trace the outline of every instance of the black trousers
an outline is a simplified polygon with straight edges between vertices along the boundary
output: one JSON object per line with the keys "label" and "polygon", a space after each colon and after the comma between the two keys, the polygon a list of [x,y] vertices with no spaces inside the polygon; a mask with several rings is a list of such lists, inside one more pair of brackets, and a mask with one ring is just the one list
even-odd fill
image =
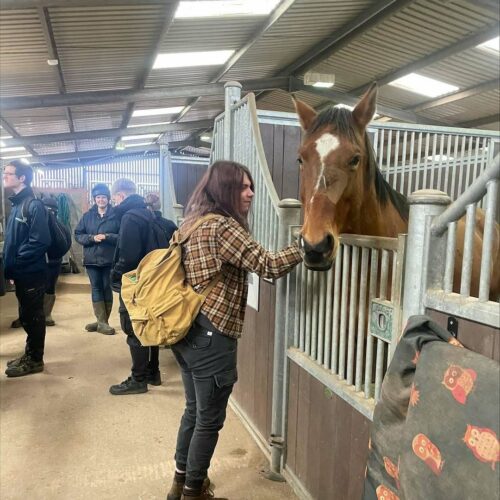
{"label": "black trousers", "polygon": [[61,270],[61,262],[53,264],[49,263],[48,267],[45,294],[55,294],[55,290],[56,286]]}
{"label": "black trousers", "polygon": [[143,347],[133,331],[131,320],[120,294],[120,300],[119,311],[121,328],[127,336],[127,344],[129,345],[132,361],[132,365],[131,372],[133,377],[138,381],[142,382],[147,380],[148,376],[154,376],[159,370],[159,347]]}
{"label": "black trousers", "polygon": [[200,489],[206,476],[218,439],[219,432],[222,428],[225,420],[228,400],[237,379],[237,340],[223,335],[216,330],[205,317],[200,315],[185,338],[171,348],[180,366],[185,392],[186,406],[179,428],[175,455],[177,470],[186,471],[186,485],[191,488]]}
{"label": "black trousers", "polygon": [[39,361],[43,360],[46,329],[43,305],[46,285],[46,275],[30,276],[29,279],[14,279],[16,296],[18,300],[19,308],[19,316],[21,323],[27,334],[25,353],[31,356],[34,360]]}

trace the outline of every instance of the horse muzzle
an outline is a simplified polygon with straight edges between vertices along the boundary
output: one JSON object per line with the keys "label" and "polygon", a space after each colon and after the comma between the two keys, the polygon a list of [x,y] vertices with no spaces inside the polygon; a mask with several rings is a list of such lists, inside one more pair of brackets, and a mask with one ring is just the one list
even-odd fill
{"label": "horse muzzle", "polygon": [[323,240],[315,244],[311,244],[302,238],[302,246],[304,253],[304,263],[307,269],[317,271],[326,271],[330,269],[333,263],[335,256],[335,238],[331,235],[327,235]]}

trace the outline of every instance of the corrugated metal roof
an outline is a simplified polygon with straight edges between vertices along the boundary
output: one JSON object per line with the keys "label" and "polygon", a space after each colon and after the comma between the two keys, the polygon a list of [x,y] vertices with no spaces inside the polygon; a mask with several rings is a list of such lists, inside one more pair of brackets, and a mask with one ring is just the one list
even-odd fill
{"label": "corrugated metal roof", "polygon": [[[221,81],[266,78],[275,76],[292,63],[299,62],[322,42],[329,42],[349,26],[353,31],[348,42],[326,49],[313,70],[335,73],[335,92],[347,93],[397,70],[419,61],[498,24],[499,13],[490,0],[418,0],[392,4],[365,0],[296,0],[271,24],[267,16],[191,19],[174,19],[167,25],[175,0],[165,0],[163,5],[139,1],[135,4],[86,7],[47,7],[48,21],[53,34],[60,65],[52,67],[47,64],[49,53],[37,2],[33,0],[33,8],[18,10],[0,10],[0,97],[35,96],[58,93],[58,73],[60,69],[68,93],[126,89],[137,89],[142,76],[147,88],[194,85],[208,83],[221,73],[223,66],[149,70],[156,49],[166,53],[229,49],[237,51],[247,49],[228,71],[221,76]],[[422,74],[456,85],[462,90],[499,78],[499,55],[470,47],[431,64],[423,64],[417,71]],[[499,106],[499,91],[484,90],[481,94],[419,111],[420,117],[451,124],[466,122],[494,114]],[[21,135],[41,135],[71,131],[65,107],[2,111],[0,116]],[[72,124],[75,132],[116,128],[122,125],[128,102],[99,105],[70,106]],[[399,110],[410,109],[430,98],[383,84],[379,91],[379,103]],[[223,96],[210,96],[197,99],[180,121],[212,119],[223,110]],[[270,91],[258,98],[258,108],[292,112],[293,108],[288,92]],[[131,102],[137,109],[188,105],[197,95],[185,98]],[[112,149],[116,140],[111,138],[81,141],[75,136],[79,149]],[[177,115],[131,117],[129,125],[173,121]],[[310,92],[300,91],[297,96],[313,106],[322,106],[328,99],[313,93],[312,87]],[[73,147],[73,142],[38,145],[37,152],[60,152]],[[191,138],[191,132],[168,132],[168,141],[175,142]],[[360,19],[377,6],[380,16],[363,26]],[[256,39],[252,38],[267,25],[267,29]],[[389,8],[391,15],[384,17],[384,6]]]}

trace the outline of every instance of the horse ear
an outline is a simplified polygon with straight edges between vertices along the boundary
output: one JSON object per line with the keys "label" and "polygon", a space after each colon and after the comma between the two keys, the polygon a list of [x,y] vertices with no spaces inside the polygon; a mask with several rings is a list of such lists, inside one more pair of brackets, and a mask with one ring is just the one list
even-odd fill
{"label": "horse ear", "polygon": [[307,104],[299,100],[292,96],[293,102],[301,124],[302,129],[306,131],[308,130],[316,118],[317,114],[315,110]]}
{"label": "horse ear", "polygon": [[353,110],[353,117],[355,121],[360,128],[364,130],[375,114],[376,109],[377,91],[377,83],[373,82],[369,88],[358,103]]}

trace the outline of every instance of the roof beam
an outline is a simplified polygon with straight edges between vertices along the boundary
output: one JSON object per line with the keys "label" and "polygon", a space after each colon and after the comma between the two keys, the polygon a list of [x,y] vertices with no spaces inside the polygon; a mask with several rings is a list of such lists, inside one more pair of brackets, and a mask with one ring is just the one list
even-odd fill
{"label": "roof beam", "polygon": [[4,139],[5,147],[16,146],[27,146],[48,143],[105,138],[117,138],[131,135],[156,134],[160,135],[166,132],[173,131],[187,131],[197,129],[203,129],[213,126],[213,120],[199,120],[201,121],[182,122],[180,123],[141,127],[140,130],[136,128],[118,128],[86,131],[70,133],[49,134],[45,135],[16,137],[11,139]]}
{"label": "roof beam", "polygon": [[[105,3],[106,6],[111,6],[115,5],[124,6],[137,6],[138,4],[137,0],[105,0],[105,2],[102,0],[1,0],[1,10],[9,10],[32,9],[42,7],[42,8],[59,7],[90,7],[101,6]],[[165,5],[169,3],[167,0],[141,0],[141,5]]]}
{"label": "roof beam", "polygon": [[[359,97],[351,93],[345,93],[329,89],[324,89],[306,85],[300,80],[292,77],[290,84],[290,92],[302,91],[321,96],[338,103],[354,106],[359,102]],[[402,110],[382,105],[377,105],[377,111],[379,114],[407,122],[440,125],[444,123],[422,117],[411,111]]]}
{"label": "roof beam", "polygon": [[[487,29],[484,29],[451,45],[422,58],[394,71],[389,72],[384,75],[375,78],[379,86],[385,85],[407,74],[415,72],[458,53],[465,51],[493,38],[498,35],[499,29],[497,24]],[[371,81],[349,91],[356,95],[360,95],[371,85]]]}
{"label": "roof beam", "polygon": [[467,128],[473,128],[480,127],[486,125],[495,123],[500,122],[500,113],[495,114],[463,122],[456,126]]}
{"label": "roof beam", "polygon": [[[288,10],[295,2],[297,0],[282,0],[258,30],[252,34],[245,44],[229,59],[221,70],[214,74],[209,83],[217,83],[248,51]],[[190,101],[178,116],[175,121],[181,120],[192,107],[199,101],[202,96],[200,95]]]}
{"label": "roof beam", "polygon": [[[56,95],[50,94],[46,95],[4,98],[0,102],[0,109],[3,111],[20,109],[43,108],[54,107],[134,102],[192,97],[199,96],[224,96],[224,82],[196,85],[184,85],[154,88],[108,91],[100,91],[69,93],[64,95]],[[288,77],[260,79],[241,81],[244,92],[275,89],[288,89]]]}
{"label": "roof beam", "polygon": [[[16,140],[17,138],[21,138],[21,136],[4,118],[0,118],[0,125],[15,139],[2,139],[2,143],[7,147],[9,146],[8,142],[12,140]],[[35,155],[36,153],[31,147],[27,146],[25,146],[25,148],[30,154]]]}
{"label": "roof beam", "polygon": [[[60,94],[66,94],[66,88],[60,60],[51,24],[49,13],[47,7],[38,7],[38,13],[47,48],[49,59],[56,60],[58,61],[58,65],[53,68],[56,78],[59,91]],[[65,112],[70,132],[74,132],[75,130],[72,116],[70,108],[66,106]],[[75,142],[75,148],[77,148],[77,144]]]}
{"label": "roof beam", "polygon": [[358,16],[352,21],[347,24],[316,45],[310,50],[299,57],[296,61],[285,67],[279,72],[279,76],[288,75],[295,75],[304,73],[324,60],[375,25],[380,23],[387,18],[416,0],[381,0]]}
{"label": "roof beam", "polygon": [[408,110],[419,112],[428,109],[444,105],[476,95],[498,89],[500,84],[500,79],[498,78],[470,87],[461,91],[458,91],[441,97],[426,101],[416,105],[406,108]]}

